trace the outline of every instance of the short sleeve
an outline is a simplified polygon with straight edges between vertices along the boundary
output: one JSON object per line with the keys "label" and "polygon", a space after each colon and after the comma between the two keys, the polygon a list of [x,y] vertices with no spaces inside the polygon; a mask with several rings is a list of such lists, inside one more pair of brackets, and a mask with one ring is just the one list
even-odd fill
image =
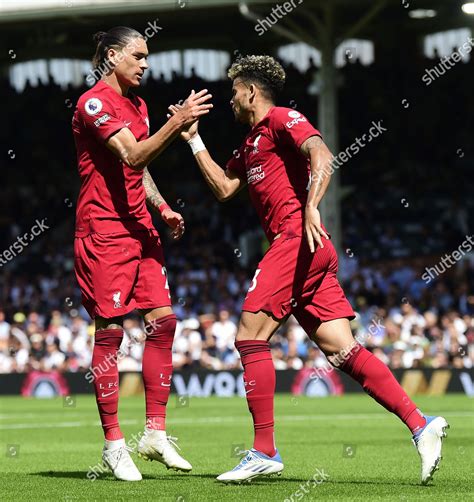
{"label": "short sleeve", "polygon": [[150,137],[150,124],[147,106],[144,100],[141,98],[137,96],[137,98],[139,102],[140,113],[145,117],[144,120],[147,127],[147,138]]}
{"label": "short sleeve", "polygon": [[226,169],[227,169],[237,175],[241,179],[245,181],[246,179],[246,170],[243,151],[243,146],[241,148],[235,151],[231,159],[226,163]]}
{"label": "short sleeve", "polygon": [[104,142],[117,131],[125,127],[124,122],[116,117],[115,109],[107,99],[95,97],[89,97],[85,99],[80,99],[77,105],[77,113],[86,130],[99,140]]}
{"label": "short sleeve", "polygon": [[272,117],[272,128],[275,132],[279,140],[288,145],[293,146],[298,150],[307,139],[313,136],[321,136],[321,133],[315,128],[311,124],[305,116],[296,110],[285,108],[278,108]]}

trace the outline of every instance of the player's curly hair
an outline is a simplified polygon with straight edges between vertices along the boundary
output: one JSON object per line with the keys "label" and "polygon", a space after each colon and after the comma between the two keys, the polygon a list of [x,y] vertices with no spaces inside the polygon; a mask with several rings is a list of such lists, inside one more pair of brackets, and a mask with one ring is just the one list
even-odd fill
{"label": "player's curly hair", "polygon": [[286,76],[283,68],[280,63],[270,56],[266,55],[248,55],[246,56],[241,56],[233,63],[228,72],[228,77],[232,80],[239,78],[246,82],[257,84],[268,98],[274,101],[283,88]]}

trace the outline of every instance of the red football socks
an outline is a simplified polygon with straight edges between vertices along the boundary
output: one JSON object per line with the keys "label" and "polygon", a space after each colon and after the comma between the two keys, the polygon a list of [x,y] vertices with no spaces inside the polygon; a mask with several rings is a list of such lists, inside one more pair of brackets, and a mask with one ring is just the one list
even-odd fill
{"label": "red football socks", "polygon": [[172,368],[172,346],[177,322],[174,314],[169,315],[155,320],[147,325],[146,331],[147,335],[144,351],[142,365],[142,371],[145,390],[146,404],[146,427],[150,429],[161,430],[166,430],[166,408],[171,388]]}
{"label": "red football socks", "polygon": [[253,448],[271,457],[276,453],[274,441],[274,398],[276,375],[268,341],[252,340],[236,341],[235,345],[240,354],[242,364],[244,368],[244,381],[248,406],[253,418],[255,434]]}
{"label": "red football socks", "polygon": [[117,366],[117,354],[120,347],[123,335],[123,329],[104,329],[96,331],[95,338],[92,361],[92,372],[97,404],[106,440],[116,440],[124,438],[119,426],[117,412],[118,408],[119,378]]}
{"label": "red football socks", "polygon": [[417,407],[405,392],[386,365],[370,352],[358,344],[352,350],[349,356],[341,365],[340,369],[349,375],[362,385],[365,391],[379,403],[389,411],[397,415],[407,426],[411,431],[414,434],[426,425],[426,420]]}

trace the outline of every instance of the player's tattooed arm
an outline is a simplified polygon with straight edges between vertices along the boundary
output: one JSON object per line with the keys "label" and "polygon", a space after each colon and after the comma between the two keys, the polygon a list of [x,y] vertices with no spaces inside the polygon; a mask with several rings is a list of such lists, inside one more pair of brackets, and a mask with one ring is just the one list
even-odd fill
{"label": "player's tattooed arm", "polygon": [[105,144],[113,153],[132,169],[138,171],[142,170],[155,158],[163,152],[185,127],[187,127],[201,117],[209,112],[213,105],[206,102],[213,96],[205,89],[197,93],[192,93],[185,101],[182,107],[154,134],[145,140],[137,141],[132,132],[126,127],[122,128],[108,139]]}
{"label": "player's tattooed arm", "polygon": [[320,147],[325,144],[320,136],[311,136],[311,137],[304,141],[300,148],[303,154],[307,157],[311,156],[310,155],[311,149],[315,149]]}
{"label": "player's tattooed arm", "polygon": [[301,145],[300,150],[310,161],[311,173],[309,186],[308,203],[317,207],[327,189],[332,172],[331,165],[333,158],[331,153],[320,136],[311,136]]}
{"label": "player's tattooed arm", "polygon": [[[195,159],[206,182],[217,199],[221,202],[227,201],[239,192],[247,183],[241,179],[234,173],[228,169],[224,170],[213,159],[207,149],[198,151],[195,155]],[[199,137],[198,129],[199,121],[197,121],[192,124],[181,131],[181,136],[183,140],[188,142],[194,138]],[[180,109],[181,105],[171,105],[168,109],[171,116],[176,114]]]}
{"label": "player's tattooed arm", "polygon": [[149,172],[146,166],[143,171],[143,184],[145,189],[146,197],[146,202],[150,208],[154,209],[158,211],[160,206],[166,202],[160,193],[154,181]]}
{"label": "player's tattooed arm", "polygon": [[307,239],[311,252],[314,252],[316,245],[324,247],[321,237],[329,238],[323,229],[321,223],[321,219],[318,206],[328,187],[332,170],[331,165],[333,158],[331,153],[320,136],[312,136],[303,143],[300,148],[303,154],[310,159],[310,180],[308,186],[309,192],[305,212],[305,230]]}
{"label": "player's tattooed arm", "polygon": [[181,214],[172,210],[161,195],[154,181],[149,172],[146,166],[143,171],[143,180],[146,196],[146,201],[148,206],[160,213],[163,220],[172,230],[172,238],[176,240],[180,239],[184,233],[185,228],[184,224],[184,220]]}

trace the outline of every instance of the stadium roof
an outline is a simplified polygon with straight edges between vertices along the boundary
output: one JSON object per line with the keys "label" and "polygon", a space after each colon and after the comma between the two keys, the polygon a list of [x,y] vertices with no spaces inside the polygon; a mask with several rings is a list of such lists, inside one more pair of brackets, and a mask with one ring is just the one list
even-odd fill
{"label": "stadium roof", "polygon": [[129,25],[143,32],[147,26],[158,18],[157,24],[162,28],[157,36],[149,41],[150,52],[174,49],[194,48],[214,48],[232,51],[251,52],[256,49],[269,51],[293,38],[315,45],[320,41],[320,29],[332,15],[337,39],[364,38],[387,44],[407,38],[460,27],[474,27],[474,17],[461,12],[462,0],[416,0],[416,10],[429,9],[436,12],[435,17],[412,18],[408,13],[414,9],[410,0],[306,0],[291,0],[297,7],[261,37],[255,30],[255,20],[267,17],[276,4],[283,4],[285,0],[246,0],[245,5],[237,0],[3,0],[0,4],[0,38],[3,48],[0,64],[4,65],[12,62],[13,50],[15,55],[15,62],[52,57],[90,59],[92,51],[91,33],[118,25]]}

